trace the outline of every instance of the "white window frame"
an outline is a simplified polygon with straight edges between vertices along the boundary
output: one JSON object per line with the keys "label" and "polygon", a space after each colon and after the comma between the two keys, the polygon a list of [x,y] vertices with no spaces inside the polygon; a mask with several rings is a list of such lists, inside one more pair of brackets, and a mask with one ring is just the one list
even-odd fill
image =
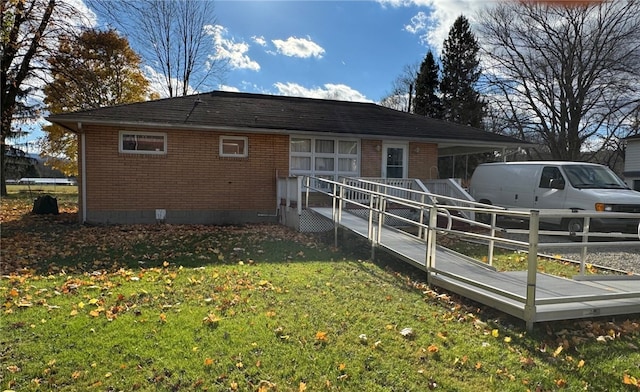
{"label": "white window frame", "polygon": [[[238,136],[220,136],[219,143],[219,156],[222,157],[240,158],[244,158],[248,157],[248,137]],[[225,141],[232,141],[243,140],[244,149],[241,153],[235,154],[224,153],[224,147]]]}
{"label": "white window frame", "polygon": [[[300,175],[306,175],[337,180],[342,177],[359,177],[361,168],[361,146],[360,139],[354,138],[345,138],[321,136],[291,135],[289,142],[290,146],[294,139],[310,140],[310,152],[293,152],[290,147],[289,157],[290,174],[293,176]],[[322,153],[316,152],[316,140],[332,140],[334,143],[334,153]],[[334,161],[333,170],[329,171],[321,171],[315,169],[316,158],[333,158]],[[339,162],[340,158],[355,159],[357,167],[355,171],[339,171]],[[310,170],[296,169],[292,169],[292,160],[297,157],[304,157],[310,159]],[[356,142],[356,152],[353,154],[340,154],[339,147],[340,142]]]}
{"label": "white window frame", "polygon": [[[136,154],[159,155],[167,155],[167,134],[162,132],[131,131],[126,131],[122,130],[124,131],[119,131],[119,152],[127,154]],[[163,151],[138,150],[134,150],[124,149],[123,142],[124,142],[123,137],[124,135],[128,135],[155,136],[159,136],[163,137]]]}

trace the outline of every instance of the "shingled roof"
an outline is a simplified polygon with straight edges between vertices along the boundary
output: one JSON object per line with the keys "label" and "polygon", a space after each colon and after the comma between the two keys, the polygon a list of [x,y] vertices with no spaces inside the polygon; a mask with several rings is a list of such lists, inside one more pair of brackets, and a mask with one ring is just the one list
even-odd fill
{"label": "shingled roof", "polygon": [[474,145],[488,145],[504,147],[516,147],[527,143],[516,139],[487,132],[471,127],[402,112],[371,103],[341,101],[231,92],[214,91],[214,92],[101,108],[49,116],[48,120],[74,131],[78,131],[78,123],[120,126],[133,126],[172,129],[222,129],[248,132],[291,133],[314,133],[387,139],[391,138],[439,143],[443,142]]}

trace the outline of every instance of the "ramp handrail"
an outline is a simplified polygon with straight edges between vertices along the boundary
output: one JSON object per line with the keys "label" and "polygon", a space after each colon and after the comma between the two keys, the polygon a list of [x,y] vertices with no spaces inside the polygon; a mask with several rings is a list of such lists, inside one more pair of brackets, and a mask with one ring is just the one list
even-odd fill
{"label": "ramp handrail", "polygon": [[[459,182],[451,178],[446,179],[434,179],[426,180],[426,187],[431,193],[450,197],[454,199],[449,199],[443,204],[450,204],[456,206],[463,206],[465,203],[458,200],[463,200],[466,202],[475,200],[460,184]],[[460,212],[471,220],[475,220],[475,215],[474,211],[464,210]]]}
{"label": "ramp handrail", "polygon": [[[427,282],[431,283],[432,274],[452,275],[446,272],[438,270],[435,258],[436,236],[442,234],[485,240],[488,244],[488,263],[492,263],[493,251],[496,243],[508,244],[527,251],[527,283],[525,297],[510,296],[513,300],[524,301],[524,318],[528,329],[532,329],[536,318],[536,306],[567,302],[561,298],[536,299],[536,289],[538,250],[544,248],[551,248],[560,245],[553,243],[540,243],[540,234],[551,235],[574,235],[582,238],[583,242],[563,244],[582,248],[581,273],[584,273],[584,258],[588,247],[608,245],[607,242],[588,242],[589,236],[606,233],[597,233],[589,232],[589,220],[594,213],[565,211],[517,211],[503,209],[472,201],[468,201],[364,179],[345,178],[341,182],[310,176],[305,178],[306,202],[308,206],[309,191],[321,192],[332,198],[332,215],[334,219],[335,241],[337,247],[337,230],[342,218],[343,210],[358,208],[367,211],[368,229],[368,236],[373,248],[381,243],[382,226],[388,217],[419,227],[418,239],[426,244],[425,264],[427,275]],[[585,220],[582,233],[572,233],[560,231],[539,231],[540,217],[565,216],[581,217]],[[497,226],[497,216],[507,216],[523,218],[529,221],[527,242],[510,239],[497,235],[509,231]],[[640,297],[640,291],[630,293],[612,293],[581,297],[584,302],[634,297]],[[387,207],[391,204],[415,209],[421,212],[418,219],[414,220],[395,214]],[[450,213],[450,210],[465,210],[490,216],[489,223],[478,222]],[[489,234],[457,230],[453,226],[453,220],[487,230]],[[477,282],[470,278],[459,279],[484,290],[496,293],[504,291],[499,288]],[[595,213],[598,217],[638,218],[637,214],[629,213]],[[615,233],[614,237],[627,238],[636,238],[634,234]],[[446,220],[445,227],[438,226],[437,216],[443,216]],[[457,201],[456,205],[439,204],[435,202],[442,200]],[[640,244],[640,241],[628,241],[624,244]],[[425,212],[428,220],[422,220]],[[640,239],[640,223],[637,235]]]}

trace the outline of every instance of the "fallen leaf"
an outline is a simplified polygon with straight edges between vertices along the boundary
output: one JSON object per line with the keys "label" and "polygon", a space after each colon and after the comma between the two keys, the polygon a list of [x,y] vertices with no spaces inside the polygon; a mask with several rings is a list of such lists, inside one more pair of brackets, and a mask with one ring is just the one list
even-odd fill
{"label": "fallen leaf", "polygon": [[533,358],[529,357],[521,357],[520,360],[520,364],[521,364],[523,368],[527,368],[531,367],[536,366],[536,364]]}
{"label": "fallen leaf", "polygon": [[21,368],[15,365],[11,365],[5,368],[9,371],[9,372],[14,373],[20,372]]}
{"label": "fallen leaf", "polygon": [[204,318],[203,319],[203,324],[208,325],[212,327],[217,327],[219,323],[220,319],[215,314],[211,313],[210,313]]}
{"label": "fallen leaf", "polygon": [[630,385],[638,387],[640,387],[640,381],[635,377],[629,375],[625,373],[623,376],[623,384]]}
{"label": "fallen leaf", "polygon": [[413,329],[408,327],[401,330],[400,333],[403,337],[408,338],[413,338],[415,335],[415,333]]}
{"label": "fallen leaf", "polygon": [[552,355],[554,356],[552,357],[557,357],[563,350],[563,346],[559,346],[554,352]]}
{"label": "fallen leaf", "polygon": [[315,337],[316,341],[321,342],[326,342],[327,340],[327,332],[322,331],[318,331],[315,335]]}
{"label": "fallen leaf", "polygon": [[555,383],[557,387],[562,388],[566,387],[567,383],[566,380],[562,379],[557,379],[559,380],[555,380]]}

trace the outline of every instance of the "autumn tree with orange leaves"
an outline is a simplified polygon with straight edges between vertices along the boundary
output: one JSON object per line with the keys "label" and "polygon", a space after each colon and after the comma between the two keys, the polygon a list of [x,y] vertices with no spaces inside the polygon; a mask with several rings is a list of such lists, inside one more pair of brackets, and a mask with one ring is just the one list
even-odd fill
{"label": "autumn tree with orange leaves", "polygon": [[[49,62],[53,81],[44,88],[48,110],[53,114],[64,112],[82,110],[142,101],[149,98],[149,83],[140,69],[141,59],[130,47],[127,39],[120,36],[115,30],[102,31],[90,29],[75,37],[65,37],[61,39],[58,53],[50,58]],[[76,135],[57,125],[44,126],[45,135],[40,144],[41,151],[47,158],[47,164],[69,175],[77,175],[77,146]]]}

